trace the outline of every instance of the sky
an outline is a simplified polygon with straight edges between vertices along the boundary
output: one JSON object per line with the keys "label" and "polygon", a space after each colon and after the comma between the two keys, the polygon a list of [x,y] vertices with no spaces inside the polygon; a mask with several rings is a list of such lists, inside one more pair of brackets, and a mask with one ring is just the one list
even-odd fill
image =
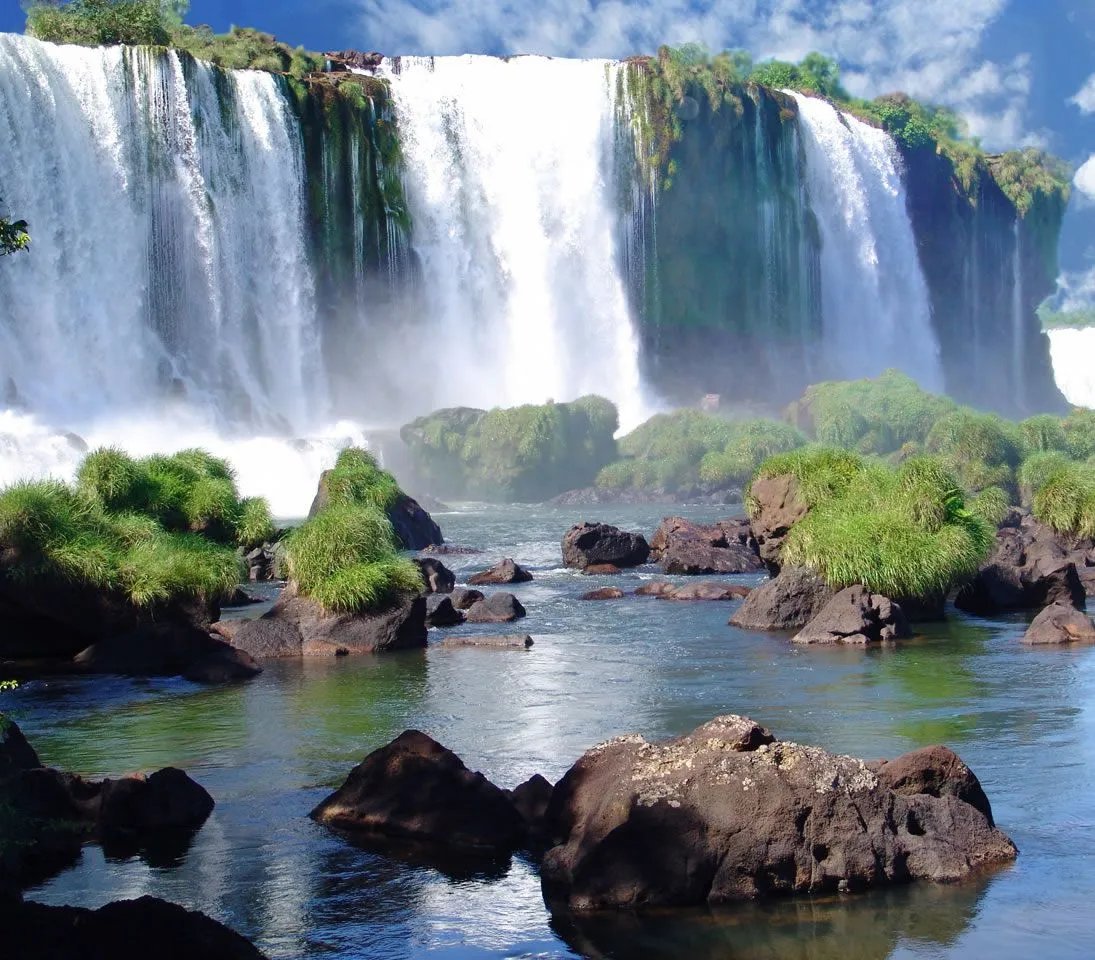
{"label": "sky", "polygon": [[[757,60],[771,56],[794,60],[815,49],[839,59],[847,88],[866,97],[897,90],[957,108],[988,149],[1004,149],[1031,144],[1049,149],[1074,165],[1076,188],[1062,238],[1063,298],[1095,300],[1095,0],[191,0],[188,23],[207,23],[219,32],[234,24],[259,27],[292,44],[318,50],[378,50],[386,54],[535,53],[559,56],[617,57],[654,52],[661,43],[703,42],[712,52],[736,46],[750,50]],[[23,16],[14,0],[0,0],[0,30],[22,31]]]}

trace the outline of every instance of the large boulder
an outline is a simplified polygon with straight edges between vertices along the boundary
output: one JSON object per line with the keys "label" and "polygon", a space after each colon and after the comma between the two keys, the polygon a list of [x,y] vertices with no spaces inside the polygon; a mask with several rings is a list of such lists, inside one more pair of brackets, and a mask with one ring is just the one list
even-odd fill
{"label": "large boulder", "polygon": [[483,600],[485,596],[481,591],[473,589],[455,588],[451,596],[453,606],[458,610],[466,610],[479,601]]}
{"label": "large boulder", "polygon": [[978,779],[960,757],[947,747],[936,745],[911,751],[891,761],[883,761],[873,766],[881,785],[897,793],[910,796],[924,794],[936,797],[953,796],[980,811],[991,825],[995,826],[990,803]]}
{"label": "large boulder", "polygon": [[[97,810],[95,821],[101,835],[126,834],[141,838],[195,831],[202,826],[214,809],[214,800],[206,790],[180,769],[168,767],[157,771],[146,777],[138,775],[93,784],[74,778],[97,795],[93,808]],[[81,806],[87,802],[89,794],[81,791]],[[75,797],[79,788],[74,784],[72,788]]]}
{"label": "large boulder", "polygon": [[651,557],[669,574],[699,575],[747,573],[764,569],[748,519],[734,518],[709,525],[697,524],[680,517],[665,517],[650,540]]}
{"label": "large boulder", "polygon": [[352,770],[343,785],[314,808],[310,816],[321,824],[366,838],[370,835],[413,842],[437,849],[508,853],[522,844],[526,835],[525,821],[510,796],[479,773],[471,772],[455,754],[421,731],[407,730],[387,745],[372,752]]}
{"label": "large boulder", "polygon": [[861,585],[854,585],[838,592],[802,630],[792,638],[794,643],[803,645],[818,644],[824,645],[843,644],[865,645],[890,642],[912,636],[912,631],[900,605],[881,595],[873,594]]}
{"label": "large boulder", "polygon": [[115,901],[95,910],[71,906],[53,906],[17,900],[0,900],[0,927],[3,931],[3,954],[6,960],[41,960],[45,958],[82,958],[86,960],[145,960],[151,953],[162,960],[262,960],[264,955],[244,937],[205,915],[150,896],[145,896],[135,900]]}
{"label": "large boulder", "polygon": [[562,555],[565,566],[583,569],[595,564],[611,564],[618,568],[639,566],[647,561],[650,551],[648,543],[641,535],[624,531],[609,524],[584,522],[569,529],[562,541]]}
{"label": "large boulder", "polygon": [[754,589],[730,618],[729,624],[743,629],[761,631],[798,629],[804,626],[820,612],[835,593],[820,576],[804,568],[787,567],[771,580]]}
{"label": "large boulder", "polygon": [[454,606],[450,596],[442,594],[433,594],[426,597],[427,607],[426,623],[430,627],[449,627],[461,624],[465,621],[465,613]]}
{"label": "large boulder", "polygon": [[505,592],[496,592],[472,604],[465,612],[466,621],[470,623],[498,623],[511,622],[526,616],[526,610],[517,598],[512,594]]}
{"label": "large boulder", "polygon": [[290,583],[279,597],[273,608],[261,617],[237,624],[219,623],[214,626],[218,632],[228,636],[232,645],[258,659],[287,657],[382,653],[405,649],[424,648],[427,644],[425,596],[406,596],[381,611],[362,613],[328,613],[316,602],[299,594],[294,584]]}
{"label": "large boulder", "polygon": [[1025,515],[1018,524],[1005,526],[998,530],[991,553],[972,582],[960,591],[955,601],[958,608],[980,615],[990,615],[1004,610],[1037,609],[1056,603],[1063,603],[1083,610],[1086,604],[1085,588],[1077,572],[1077,560],[1083,565],[1083,554],[1078,554],[1072,541],[1031,517]]}
{"label": "large boulder", "polygon": [[1078,642],[1085,643],[1095,643],[1095,626],[1087,614],[1068,603],[1053,603],[1041,610],[1032,622],[1022,638],[1023,643],[1033,645],[1052,645]]}
{"label": "large boulder", "polygon": [[978,807],[949,792],[900,792],[891,788],[863,761],[778,739],[747,717],[723,716],[710,721],[684,737],[653,744],[636,735],[617,738],[587,751],[555,786],[544,822],[549,844],[540,873],[547,902],[574,911],[715,904],[792,894],[825,895],[925,880],[953,882],[1016,858],[1016,847]]}
{"label": "large boulder", "polygon": [[438,559],[429,556],[413,558],[414,562],[418,565],[428,594],[438,593],[451,594],[456,582],[455,574]]}
{"label": "large boulder", "polygon": [[[430,515],[415,499],[401,493],[387,513],[398,540],[405,550],[420,550],[444,543],[440,528]],[[313,517],[327,506],[330,501],[327,484],[330,471],[323,471],[318,482],[317,491],[309,510],[308,517]]]}
{"label": "large boulder", "polygon": [[774,573],[780,567],[780,551],[784,540],[792,527],[807,514],[808,508],[798,494],[798,482],[791,474],[757,478],[749,488],[751,528],[757,542],[760,557]]}
{"label": "large boulder", "polygon": [[467,582],[473,586],[496,585],[503,585],[527,582],[533,580],[533,575],[526,569],[522,567],[509,558],[505,558],[498,563],[487,569],[470,577]]}

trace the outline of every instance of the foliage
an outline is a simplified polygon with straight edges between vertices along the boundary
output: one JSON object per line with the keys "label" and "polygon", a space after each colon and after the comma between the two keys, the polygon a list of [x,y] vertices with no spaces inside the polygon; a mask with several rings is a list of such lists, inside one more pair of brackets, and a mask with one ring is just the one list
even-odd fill
{"label": "foliage", "polygon": [[[798,485],[798,496],[808,508],[843,495],[854,478],[860,475],[865,468],[866,460],[856,453],[834,447],[821,445],[810,445],[796,450],[770,457],[760,465],[752,482],[762,478],[786,475],[794,477]],[[758,504],[751,494],[751,489],[746,489],[745,504],[751,516],[755,516]]]}
{"label": "foliage", "polygon": [[934,424],[926,440],[926,450],[941,457],[955,473],[965,489],[974,492],[990,486],[1000,486],[1010,489],[1014,487],[1015,470],[1023,459],[1024,447],[1023,435],[1019,427],[995,414],[983,413],[963,407],[943,416]]}
{"label": "foliage", "polygon": [[760,463],[773,455],[790,451],[803,446],[806,442],[805,437],[795,428],[787,424],[768,420],[751,420],[733,424],[735,435],[723,451],[706,453],[700,463],[699,476],[701,483],[725,489],[733,484],[744,485],[750,480]]}
{"label": "foliage", "polygon": [[439,410],[403,426],[400,434],[413,456],[415,471],[431,492],[443,497],[467,497],[508,502],[545,500],[565,490],[590,484],[600,468],[617,457],[614,436],[618,423],[616,408],[604,398],[589,395],[572,402],[479,410],[467,407]]}
{"label": "foliage", "polygon": [[970,511],[994,528],[998,527],[1008,514],[1010,507],[1010,498],[1008,492],[1002,488],[994,486],[984,488],[971,499],[969,505]]}
{"label": "foliage", "polygon": [[29,245],[30,239],[26,220],[13,220],[8,217],[0,216],[0,257],[8,255],[24,249]]}
{"label": "foliage", "polygon": [[1086,537],[1095,537],[1095,464],[1073,462],[1061,466],[1049,476],[1034,494],[1032,504],[1032,512],[1035,517],[1059,532],[1075,534]]}
{"label": "foliage", "polygon": [[351,447],[340,451],[335,467],[326,475],[325,483],[329,503],[333,505],[360,504],[369,505],[384,513],[390,510],[403,494],[392,474],[381,469],[373,455],[366,449]]}
{"label": "foliage", "polygon": [[748,78],[751,82],[777,89],[787,88],[813,93],[836,100],[846,100],[850,97],[840,82],[840,70],[836,61],[817,52],[810,52],[797,64],[775,60],[765,61],[757,65]]}
{"label": "foliage", "polygon": [[1028,453],[1051,451],[1063,451],[1067,449],[1067,441],[1061,419],[1051,414],[1040,414],[1020,422],[1019,427],[1025,448]]}
{"label": "foliage", "polygon": [[1079,460],[1086,460],[1095,456],[1095,410],[1083,408],[1076,408],[1061,422],[1065,437],[1066,449],[1073,458]]}
{"label": "foliage", "polygon": [[1037,311],[1043,330],[1068,329],[1082,329],[1095,326],[1095,306],[1090,306],[1071,309],[1055,310],[1043,303]]}
{"label": "foliage", "polygon": [[1073,462],[1066,453],[1055,450],[1046,450],[1033,453],[1026,458],[1020,466],[1017,475],[1019,486],[1026,500],[1043,487],[1052,476],[1062,469],[1067,467]]}
{"label": "foliage", "polygon": [[251,69],[282,73],[298,78],[325,70],[325,59],[322,54],[310,52],[299,46],[295,48],[280,42],[273,36],[255,29],[233,26],[227,34],[216,34],[207,26],[180,25],[171,31],[170,45],[187,52],[199,59],[208,61],[227,69]]}
{"label": "foliage", "polygon": [[1038,202],[1045,202],[1057,207],[1062,216],[1070,194],[1072,171],[1066,163],[1043,150],[1030,147],[987,157],[988,167],[994,179],[1015,206],[1020,216],[1025,217]]}
{"label": "foliage", "polygon": [[94,46],[133,44],[167,46],[171,41],[172,31],[179,26],[188,5],[187,0],[55,0],[38,0],[27,8],[26,33],[44,41]]}

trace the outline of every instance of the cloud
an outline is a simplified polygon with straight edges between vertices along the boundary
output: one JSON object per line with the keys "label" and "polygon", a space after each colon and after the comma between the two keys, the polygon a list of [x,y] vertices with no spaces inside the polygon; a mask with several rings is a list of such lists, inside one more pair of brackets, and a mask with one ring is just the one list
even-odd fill
{"label": "cloud", "polygon": [[981,53],[982,37],[1007,6],[1008,0],[750,0],[424,0],[360,0],[368,44],[387,52],[429,54],[490,53],[495,54],[536,53],[559,56],[617,57],[654,52],[661,43],[703,42],[710,50],[738,47],[748,49],[757,57],[796,59],[815,49],[837,57],[845,66],[845,82],[851,92],[868,97],[900,89],[918,98],[950,105],[967,116],[972,134],[983,137],[989,147],[1016,145],[1023,138],[1030,78],[1030,59],[1023,54],[1007,62],[995,62]]}
{"label": "cloud", "polygon": [[1092,154],[1077,170],[1072,181],[1077,190],[1090,200],[1095,201],[1095,154]]}
{"label": "cloud", "polygon": [[1084,113],[1091,113],[1095,112],[1095,74],[1092,74],[1077,93],[1073,97],[1069,98],[1069,102],[1075,105]]}

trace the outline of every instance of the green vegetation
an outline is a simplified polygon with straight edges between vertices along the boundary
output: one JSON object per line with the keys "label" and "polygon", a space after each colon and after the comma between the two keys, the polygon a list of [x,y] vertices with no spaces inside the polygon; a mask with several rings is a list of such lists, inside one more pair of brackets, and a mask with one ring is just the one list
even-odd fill
{"label": "green vegetation", "polygon": [[1071,462],[1058,466],[1033,493],[1032,512],[1035,517],[1059,532],[1074,534],[1085,537],[1095,537],[1095,464]]}
{"label": "green vegetation", "polygon": [[968,408],[959,408],[937,420],[928,434],[925,446],[928,452],[939,456],[956,475],[965,490],[976,492],[993,485],[1012,490],[1015,485],[1015,470],[1023,460],[1025,448],[1023,434],[1019,426],[995,414],[982,413]]}
{"label": "green vegetation", "polygon": [[422,592],[423,582],[417,565],[398,553],[396,537],[386,511],[402,493],[392,476],[379,468],[374,458],[365,449],[349,448],[341,452],[335,467],[326,477],[327,504],[287,537],[287,552],[290,574],[303,595],[311,597],[330,613],[378,610],[403,595]]}
{"label": "green vegetation", "polygon": [[[798,479],[801,496],[811,509],[791,530],[782,548],[782,561],[816,570],[834,589],[859,584],[896,599],[937,600],[976,571],[992,544],[993,528],[981,513],[999,505],[998,495],[987,496],[980,508],[970,509],[955,476],[939,458],[914,456],[896,468],[834,448],[812,447],[771,458],[760,467],[760,477],[790,473]],[[750,497],[747,502],[754,516],[757,504]]]}
{"label": "green vegetation", "polygon": [[1082,329],[1095,326],[1095,306],[1063,310],[1053,310],[1044,302],[1037,311],[1043,330],[1070,329]]}
{"label": "green vegetation", "polygon": [[511,502],[539,501],[593,482],[598,470],[616,457],[615,432],[619,422],[614,404],[598,396],[586,396],[572,402],[490,409],[456,408],[436,411],[402,427],[400,435],[411,451],[418,480],[438,497],[467,498]]}
{"label": "green vegetation", "polygon": [[26,248],[30,241],[26,220],[13,220],[8,217],[0,217],[0,256],[5,256]]}

